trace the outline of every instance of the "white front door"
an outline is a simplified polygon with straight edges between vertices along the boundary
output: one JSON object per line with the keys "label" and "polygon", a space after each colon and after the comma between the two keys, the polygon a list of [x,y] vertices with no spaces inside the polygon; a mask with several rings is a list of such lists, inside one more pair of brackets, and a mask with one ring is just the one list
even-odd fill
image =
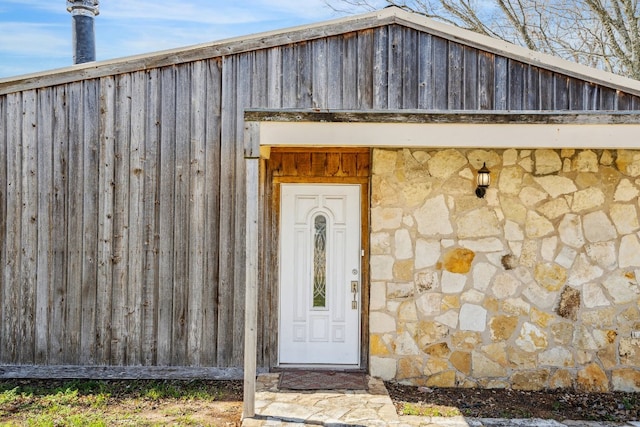
{"label": "white front door", "polygon": [[360,329],[361,248],[360,185],[305,184],[281,184],[280,237],[279,364],[322,364],[359,365]]}

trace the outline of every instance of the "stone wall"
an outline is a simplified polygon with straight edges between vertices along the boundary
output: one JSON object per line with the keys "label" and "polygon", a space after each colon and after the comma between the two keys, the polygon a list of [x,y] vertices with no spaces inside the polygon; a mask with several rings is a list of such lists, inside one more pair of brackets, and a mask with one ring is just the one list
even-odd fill
{"label": "stone wall", "polygon": [[[398,150],[376,149],[373,153],[372,175],[371,248],[370,366],[371,375],[410,384],[431,386],[533,389],[570,388],[592,391],[623,390],[640,391],[640,340],[631,333],[640,330],[640,291],[637,278],[640,274],[640,250],[638,208],[640,189],[640,151],[616,150]],[[475,197],[475,172],[485,161],[493,180],[484,199]]]}

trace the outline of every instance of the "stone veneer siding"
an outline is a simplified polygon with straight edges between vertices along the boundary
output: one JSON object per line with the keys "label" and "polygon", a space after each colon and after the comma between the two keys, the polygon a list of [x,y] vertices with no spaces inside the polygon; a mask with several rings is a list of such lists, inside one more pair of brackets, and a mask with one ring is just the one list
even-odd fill
{"label": "stone veneer siding", "polygon": [[[592,391],[624,390],[640,391],[640,339],[632,338],[632,331],[640,330],[639,286],[640,258],[638,199],[640,192],[640,151],[618,150],[582,150],[374,149],[372,167],[370,351],[371,375],[408,384],[445,387],[515,388],[520,389],[569,388]],[[493,180],[484,199],[475,197],[475,173],[485,161]]]}

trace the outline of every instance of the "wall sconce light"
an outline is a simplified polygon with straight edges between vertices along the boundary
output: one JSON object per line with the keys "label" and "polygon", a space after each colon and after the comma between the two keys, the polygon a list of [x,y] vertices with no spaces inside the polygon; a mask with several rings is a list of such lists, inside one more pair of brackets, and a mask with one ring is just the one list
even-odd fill
{"label": "wall sconce light", "polygon": [[482,167],[477,172],[477,187],[475,193],[478,198],[484,198],[486,193],[486,189],[490,184],[490,172],[486,166],[486,162],[484,162]]}

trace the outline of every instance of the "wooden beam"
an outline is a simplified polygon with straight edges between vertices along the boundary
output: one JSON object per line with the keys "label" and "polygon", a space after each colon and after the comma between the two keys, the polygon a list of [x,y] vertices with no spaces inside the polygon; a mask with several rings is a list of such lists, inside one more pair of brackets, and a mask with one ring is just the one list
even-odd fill
{"label": "wooden beam", "polygon": [[603,125],[622,124],[640,124],[640,112],[625,111],[605,113],[596,111],[592,112],[582,111],[578,112],[538,111],[464,111],[451,110],[447,111],[401,110],[282,110],[251,109],[246,111],[244,117],[246,122],[290,122],[351,123],[388,123],[411,124],[599,124]]}
{"label": "wooden beam", "polygon": [[132,366],[128,367],[120,366],[88,366],[66,365],[51,366],[41,365],[0,365],[0,379],[46,379],[50,378],[63,379],[200,379],[223,380],[240,380],[243,374],[241,368],[222,368],[159,366]]}
{"label": "wooden beam", "polygon": [[259,214],[259,149],[254,151],[254,157],[246,157],[246,271],[245,314],[244,378],[243,418],[251,418],[255,416],[256,368],[257,362],[257,297],[258,263],[259,258],[258,247],[259,230],[258,226]]}
{"label": "wooden beam", "polygon": [[586,148],[637,149],[637,136],[640,132],[640,113],[592,114],[588,113],[510,112],[466,112],[428,113],[413,111],[380,112],[334,111],[319,112],[313,111],[250,111],[245,114],[245,120],[260,123],[260,144],[268,146],[311,147],[424,147],[432,148],[451,147],[512,148]]}

